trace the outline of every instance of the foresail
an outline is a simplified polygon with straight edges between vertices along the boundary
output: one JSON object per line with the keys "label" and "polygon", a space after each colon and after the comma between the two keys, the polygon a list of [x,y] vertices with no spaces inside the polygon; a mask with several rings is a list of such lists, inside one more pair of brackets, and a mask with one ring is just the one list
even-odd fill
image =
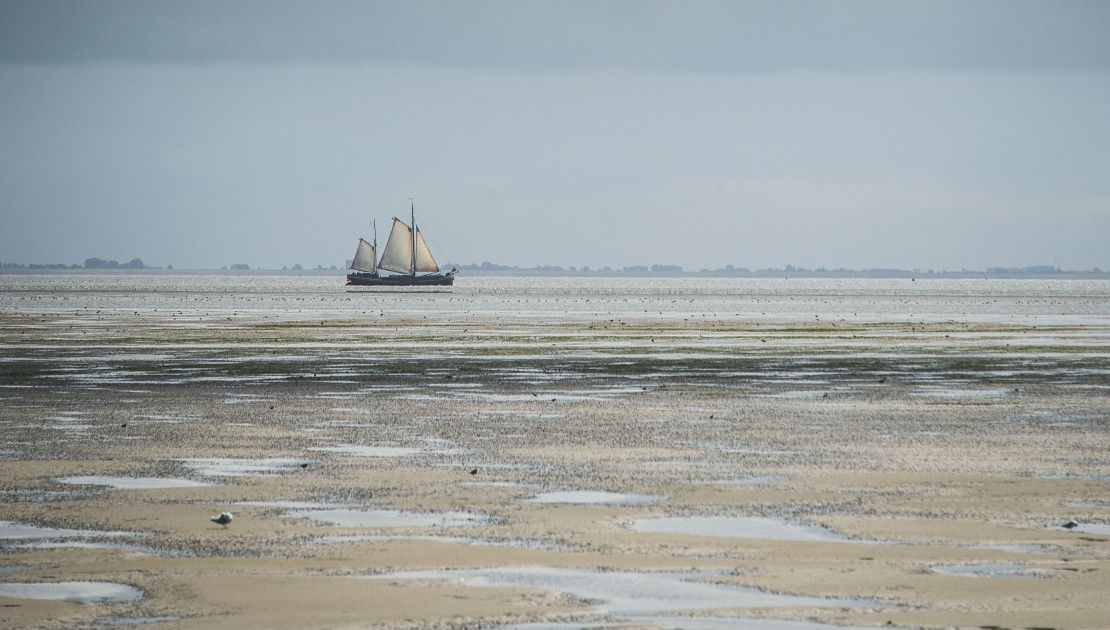
{"label": "foresail", "polygon": [[421,230],[417,227],[416,232],[416,254],[415,258],[416,264],[416,271],[421,272],[435,272],[439,271],[438,265],[431,253],[426,242],[423,237]]}
{"label": "foresail", "polygon": [[394,218],[394,222],[380,261],[378,265],[379,268],[400,273],[413,273],[412,258],[413,253],[412,244],[412,232],[408,225],[398,219]]}
{"label": "foresail", "polygon": [[376,253],[373,245],[363,239],[359,239],[359,244],[351,264],[351,268],[358,271],[369,272],[374,272],[376,268]]}

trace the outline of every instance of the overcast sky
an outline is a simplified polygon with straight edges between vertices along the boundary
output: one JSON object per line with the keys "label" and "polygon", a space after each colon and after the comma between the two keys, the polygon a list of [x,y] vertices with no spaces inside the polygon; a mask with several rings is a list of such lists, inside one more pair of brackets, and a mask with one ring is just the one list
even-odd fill
{"label": "overcast sky", "polygon": [[68,2],[0,0],[0,262],[72,262],[95,256],[181,267],[331,265],[349,259],[374,217],[383,228],[414,199],[422,226],[439,260],[530,265],[680,264],[689,269],[724,266],[888,267],[949,269],[1052,264],[1068,268],[1110,267],[1110,2],[443,2]]}

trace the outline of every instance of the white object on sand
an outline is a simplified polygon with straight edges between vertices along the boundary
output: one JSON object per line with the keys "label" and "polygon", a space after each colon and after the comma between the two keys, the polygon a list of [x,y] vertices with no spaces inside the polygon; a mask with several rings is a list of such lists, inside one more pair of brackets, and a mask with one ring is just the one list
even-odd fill
{"label": "white object on sand", "polygon": [[232,523],[233,515],[229,512],[223,512],[217,516],[211,517],[211,521],[218,524],[222,525],[226,528],[228,524]]}

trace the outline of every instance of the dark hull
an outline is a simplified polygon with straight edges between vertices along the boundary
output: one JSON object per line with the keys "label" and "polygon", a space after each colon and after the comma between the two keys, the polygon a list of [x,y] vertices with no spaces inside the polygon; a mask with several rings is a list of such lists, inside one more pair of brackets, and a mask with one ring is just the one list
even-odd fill
{"label": "dark hull", "polygon": [[382,276],[375,273],[365,273],[355,272],[347,275],[347,285],[362,286],[403,287],[438,286],[453,286],[454,273],[440,274],[430,274],[414,276],[410,275],[398,275]]}

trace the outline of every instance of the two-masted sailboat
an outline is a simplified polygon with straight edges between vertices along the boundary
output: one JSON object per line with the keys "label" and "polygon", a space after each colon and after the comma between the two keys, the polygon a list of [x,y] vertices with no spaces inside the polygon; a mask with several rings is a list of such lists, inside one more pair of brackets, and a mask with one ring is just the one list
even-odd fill
{"label": "two-masted sailboat", "polygon": [[[347,285],[368,286],[451,286],[457,270],[439,274],[440,269],[415,221],[414,208],[410,205],[411,226],[394,216],[391,231],[380,259],[377,259],[376,224],[373,244],[360,238],[354,258],[351,263],[352,272],[347,275]],[[388,275],[379,274],[380,270],[395,272]]]}

